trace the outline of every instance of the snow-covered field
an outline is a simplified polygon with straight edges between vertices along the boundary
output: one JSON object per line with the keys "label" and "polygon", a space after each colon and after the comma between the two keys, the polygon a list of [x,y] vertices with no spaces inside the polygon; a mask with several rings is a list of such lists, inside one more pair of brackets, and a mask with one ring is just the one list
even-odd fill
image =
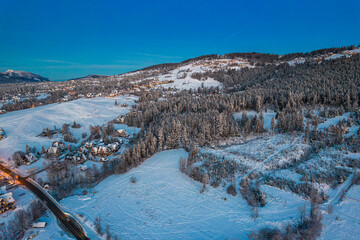
{"label": "snow-covered field", "polygon": [[321,236],[319,239],[325,240],[332,239],[340,239],[355,240],[360,239],[360,219],[359,215],[360,209],[360,185],[354,185],[346,194],[344,199],[341,203],[334,205],[334,210],[332,214],[325,215],[323,220],[324,228]]}
{"label": "snow-covered field", "polygon": [[25,240],[29,237],[33,237],[34,240],[43,240],[47,239],[58,240],[69,240],[73,239],[73,238],[67,235],[60,227],[57,220],[53,214],[48,211],[47,211],[45,215],[40,218],[37,222],[46,222],[46,224],[45,228],[41,229],[32,228],[28,229],[26,233],[23,238],[23,240]]}
{"label": "snow-covered field", "polygon": [[178,89],[182,90],[183,89],[189,90],[190,89],[197,89],[197,88],[202,86],[207,87],[221,87],[222,85],[221,83],[211,78],[208,78],[204,80],[200,80],[192,78],[191,75],[192,73],[203,72],[199,67],[195,68],[191,67],[191,65],[187,65],[171,71],[167,74],[159,75],[158,77],[159,81],[173,80],[175,82],[171,83],[163,84],[160,86],[167,88],[169,87]]}
{"label": "snow-covered field", "polygon": [[[221,70],[225,70],[234,69],[239,70],[246,67],[249,68],[253,68],[247,60],[243,59],[216,59],[212,60],[200,60],[189,63],[172,70],[166,73],[160,73],[157,75],[155,71],[155,78],[161,83],[156,87],[160,86],[166,88],[173,88],[181,90],[184,89],[188,90],[191,89],[196,89],[202,86],[207,87],[217,87],[222,88],[222,84],[218,81],[212,78],[208,77],[208,78],[199,80],[190,76],[193,74],[200,73],[213,72]],[[118,75],[117,78],[120,79],[124,77],[139,75],[140,76],[145,73],[154,73],[153,70],[140,70],[140,71]],[[139,79],[139,83],[143,80],[149,80],[154,79],[154,76],[146,78]]]}
{"label": "snow-covered field", "polygon": [[282,165],[294,159],[300,158],[309,145],[303,143],[301,136],[281,135],[282,134],[274,135],[267,134],[261,137],[254,137],[245,142],[233,144],[221,147],[218,149],[204,147],[200,152],[206,153],[210,153],[221,158],[224,156],[229,159],[248,167],[251,172],[255,170],[260,171],[270,170],[274,169],[275,165]]}
{"label": "snow-covered field", "polygon": [[[269,196],[269,202],[265,207],[259,210],[259,217],[253,221],[251,217],[251,209],[241,196],[230,196],[220,188],[208,187],[204,193],[200,194],[202,184],[191,179],[179,171],[179,159],[188,155],[183,149],[165,151],[157,154],[147,160],[140,166],[124,174],[112,176],[108,178],[89,191],[88,195],[80,196],[72,196],[62,200],[61,204],[93,222],[98,215],[102,219],[103,229],[108,224],[111,232],[117,235],[122,239],[231,239],[246,239],[250,231],[266,226],[283,226],[292,219],[298,219],[298,207],[308,202],[292,194],[266,185],[263,189]],[[130,181],[131,177],[136,177],[136,184]]]}
{"label": "snow-covered field", "polygon": [[89,125],[101,125],[115,118],[120,115],[124,115],[130,111],[130,107],[122,107],[113,105],[116,99],[120,105],[124,103],[129,106],[133,105],[137,98],[133,96],[119,96],[112,98],[93,98],[87,99],[83,98],[69,102],[58,104],[57,103],[34,108],[11,112],[6,114],[0,115],[0,125],[6,132],[7,136],[4,140],[0,141],[0,158],[6,160],[16,151],[24,151],[27,143],[31,147],[36,147],[39,151],[43,145],[46,148],[50,146],[52,142],[59,139],[55,137],[51,139],[44,137],[38,137],[44,128],[48,127],[53,129],[55,125],[58,129],[65,123],[71,123],[74,121],[82,125],[80,129],[71,129],[74,136],[80,139],[83,132],[89,133]]}

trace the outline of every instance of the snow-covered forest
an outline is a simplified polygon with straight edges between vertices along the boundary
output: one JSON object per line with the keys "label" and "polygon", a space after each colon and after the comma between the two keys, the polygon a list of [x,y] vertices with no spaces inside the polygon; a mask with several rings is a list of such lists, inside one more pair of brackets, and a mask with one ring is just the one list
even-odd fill
{"label": "snow-covered forest", "polygon": [[[202,56],[175,64],[157,65],[129,73],[111,76],[91,75],[83,78],[60,82],[3,84],[0,89],[0,127],[2,134],[0,140],[0,156],[3,162],[36,181],[79,219],[93,235],[105,239],[303,239],[353,239],[359,239],[359,219],[355,212],[360,210],[360,108],[360,52],[358,47],[350,47],[318,50],[313,52],[278,55],[250,53]],[[1,226],[0,239],[31,237],[34,231],[30,225],[41,215],[30,207],[39,203],[32,199],[34,203],[19,205],[18,209],[8,212]],[[36,233],[35,239],[52,238],[61,240],[62,232],[54,224],[44,231]],[[19,214],[27,215],[21,229],[10,228],[11,221],[18,219]],[[339,224],[348,226],[345,231],[333,231]]]}

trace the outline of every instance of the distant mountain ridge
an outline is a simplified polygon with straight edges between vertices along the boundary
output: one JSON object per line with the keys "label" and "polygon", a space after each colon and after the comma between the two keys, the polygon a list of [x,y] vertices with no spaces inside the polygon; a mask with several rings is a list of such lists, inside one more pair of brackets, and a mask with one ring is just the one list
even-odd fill
{"label": "distant mountain ridge", "polygon": [[10,69],[5,72],[0,72],[0,84],[11,83],[17,83],[36,82],[47,82],[52,81],[49,79],[33,73],[22,71],[15,71]]}
{"label": "distant mountain ridge", "polygon": [[[164,63],[153,65],[124,73],[120,74],[112,75],[103,75],[93,74],[82,77],[74,78],[68,80],[92,80],[104,78],[118,77],[119,76],[129,74],[133,74],[137,72],[146,71],[154,71],[158,70],[167,71],[175,69],[188,64],[200,61],[206,61],[220,59],[246,59],[250,64],[258,67],[264,66],[270,64],[279,64],[287,62],[291,65],[298,63],[305,62],[305,60],[319,62],[325,59],[332,59],[331,55],[337,55],[337,57],[348,56],[350,55],[349,51],[355,51],[355,53],[360,53],[360,44],[356,46],[352,45],[343,47],[337,47],[320,49],[309,52],[298,52],[283,54],[284,55],[265,53],[252,52],[248,52],[236,53],[238,52],[223,54],[224,55],[212,54],[204,55],[188,59],[181,62],[175,63]],[[345,52],[347,54],[342,54]]]}

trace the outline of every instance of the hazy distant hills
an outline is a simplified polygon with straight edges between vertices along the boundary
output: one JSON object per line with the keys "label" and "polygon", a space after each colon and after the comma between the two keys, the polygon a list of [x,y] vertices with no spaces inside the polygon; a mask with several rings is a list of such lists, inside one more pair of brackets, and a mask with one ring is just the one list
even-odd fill
{"label": "hazy distant hills", "polygon": [[5,72],[0,72],[0,84],[11,83],[17,83],[36,82],[47,82],[51,81],[50,79],[43,77],[39,75],[28,72],[20,71],[8,70]]}

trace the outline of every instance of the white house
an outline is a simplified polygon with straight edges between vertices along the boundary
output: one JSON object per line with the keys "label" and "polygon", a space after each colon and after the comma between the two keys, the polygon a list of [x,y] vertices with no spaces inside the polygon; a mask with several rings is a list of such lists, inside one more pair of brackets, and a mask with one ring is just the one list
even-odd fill
{"label": "white house", "polygon": [[58,141],[54,141],[52,145],[52,147],[57,147],[63,150],[67,148],[65,144],[62,142]]}
{"label": "white house", "polygon": [[48,152],[48,154],[55,155],[60,155],[61,153],[59,148],[57,147],[49,147]]}
{"label": "white house", "polygon": [[119,149],[119,145],[116,141],[116,143],[109,144],[108,146],[111,151],[115,152]]}
{"label": "white house", "polygon": [[32,226],[34,228],[44,228],[46,226],[46,222],[36,222],[38,223],[33,223]]}
{"label": "white house", "polygon": [[90,168],[86,165],[82,165],[80,168],[81,171],[85,171],[89,169]]}
{"label": "white house", "polygon": [[32,154],[34,153],[28,153],[30,154],[26,154],[25,157],[27,161],[27,163],[25,164],[29,165],[37,161],[37,158]]}
{"label": "white house", "polygon": [[128,135],[126,131],[127,130],[121,129],[117,129],[119,130],[116,130],[117,135],[120,137],[127,137]]}
{"label": "white house", "polygon": [[86,142],[85,144],[85,148],[92,148],[93,147],[93,143],[89,142]]}
{"label": "white house", "polygon": [[9,193],[6,193],[0,196],[0,198],[4,199],[8,205],[10,202],[12,205],[15,201],[13,197],[12,192],[7,192]]}

